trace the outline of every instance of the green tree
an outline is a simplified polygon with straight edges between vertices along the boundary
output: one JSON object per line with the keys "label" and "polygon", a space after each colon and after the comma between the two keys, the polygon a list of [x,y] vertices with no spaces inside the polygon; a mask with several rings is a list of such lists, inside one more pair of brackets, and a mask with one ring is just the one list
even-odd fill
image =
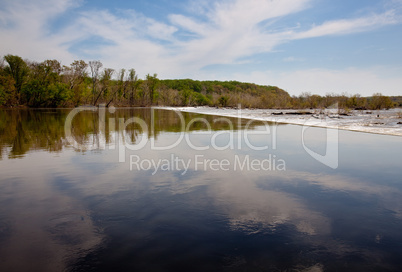
{"label": "green tree", "polygon": [[388,109],[393,107],[393,104],[389,96],[384,96],[380,93],[374,93],[372,97],[370,103],[370,108],[375,110],[384,109]]}
{"label": "green tree", "polygon": [[28,106],[37,107],[44,107],[46,102],[48,86],[50,85],[51,81],[48,76],[48,72],[44,63],[40,63],[32,62],[30,64],[30,68],[28,76],[26,82],[23,87],[22,91],[21,91],[23,95]]}
{"label": "green tree", "polygon": [[83,103],[83,99],[87,96],[87,87],[86,80],[88,76],[87,71],[88,64],[82,60],[76,60],[69,66],[71,67],[65,66],[63,68],[63,82],[68,85],[69,90],[72,95],[71,97],[71,101],[73,105],[78,106]]}
{"label": "green tree", "polygon": [[8,74],[12,76],[15,82],[15,89],[17,93],[17,100],[19,104],[20,102],[20,94],[24,83],[29,71],[28,67],[25,61],[20,57],[15,55],[11,55],[9,54],[4,57],[5,61],[9,64],[4,69],[4,71]]}
{"label": "green tree", "polygon": [[359,109],[364,109],[366,108],[367,100],[359,95],[360,94],[356,94],[354,95],[349,97],[349,98],[346,105],[347,105],[348,108]]}
{"label": "green tree", "polygon": [[158,96],[157,87],[158,89],[159,82],[159,78],[158,80],[157,75],[156,73],[153,75],[147,74],[146,79],[146,84],[149,96],[149,99],[152,106],[156,100]]}
{"label": "green tree", "polygon": [[65,83],[57,82],[55,82],[48,86],[47,90],[46,105],[49,107],[57,107],[62,105],[66,102],[70,100],[73,95],[72,91],[71,91]]}
{"label": "green tree", "polygon": [[56,107],[61,105],[71,97],[68,85],[62,82],[61,77],[62,65],[56,60],[47,60],[41,63],[30,63],[30,72],[24,85],[22,91],[28,105],[34,107]]}
{"label": "green tree", "polygon": [[9,75],[3,74],[5,73],[0,72],[0,106],[6,106],[8,107],[18,105],[17,97],[15,89],[15,82],[13,78]]}
{"label": "green tree", "polygon": [[204,105],[208,105],[210,104],[210,100],[204,95],[200,93],[197,93],[196,96],[196,101],[197,105],[203,106]]}
{"label": "green tree", "polygon": [[192,92],[191,90],[187,88],[188,89],[182,89],[184,90],[180,91],[181,97],[181,102],[183,106],[188,106],[191,100],[192,96]]}
{"label": "green tree", "polygon": [[219,99],[219,104],[224,107],[226,107],[228,103],[229,99],[229,97],[225,95],[222,95]]}

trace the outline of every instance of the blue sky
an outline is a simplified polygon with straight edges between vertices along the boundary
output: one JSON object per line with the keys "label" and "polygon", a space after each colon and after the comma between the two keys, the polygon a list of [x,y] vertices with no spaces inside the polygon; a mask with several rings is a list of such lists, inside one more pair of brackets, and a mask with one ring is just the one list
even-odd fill
{"label": "blue sky", "polygon": [[388,95],[402,95],[402,0],[218,0],[183,0],[179,1],[157,0],[152,1],[140,0],[131,1],[123,0],[108,1],[104,0],[0,0],[0,55],[13,54],[32,60],[58,59],[66,66],[74,60],[100,60],[106,68],[135,68],[142,78],[148,73],[157,73],[159,78],[189,78],[203,80],[234,80],[279,86],[293,95],[309,92],[324,95],[328,93],[342,93],[368,95],[378,92]]}

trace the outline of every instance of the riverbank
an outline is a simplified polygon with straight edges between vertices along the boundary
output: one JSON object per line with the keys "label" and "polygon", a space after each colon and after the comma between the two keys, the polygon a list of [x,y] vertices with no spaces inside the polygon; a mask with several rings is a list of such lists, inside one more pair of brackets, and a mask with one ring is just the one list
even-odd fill
{"label": "riverbank", "polygon": [[323,110],[325,111],[307,109],[305,110],[285,110],[263,109],[242,109],[226,108],[204,107],[158,107],[164,109],[203,114],[224,116],[229,117],[237,117],[256,120],[301,125],[329,128],[336,128],[346,130],[363,132],[398,136],[402,136],[402,109],[398,108],[389,110],[353,110],[347,113],[339,114],[337,110]]}

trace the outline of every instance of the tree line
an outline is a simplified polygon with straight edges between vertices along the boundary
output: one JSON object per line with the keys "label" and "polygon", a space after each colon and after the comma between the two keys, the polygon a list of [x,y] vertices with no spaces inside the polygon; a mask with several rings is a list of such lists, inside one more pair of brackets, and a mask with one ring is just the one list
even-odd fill
{"label": "tree line", "polygon": [[51,107],[75,107],[83,105],[101,105],[108,106],[112,105],[121,107],[162,105],[167,106],[212,106],[235,107],[240,104],[246,108],[326,108],[337,102],[340,108],[351,109],[380,109],[401,106],[400,100],[394,101],[390,98],[379,93],[367,98],[359,95],[343,95],[330,94],[322,96],[305,93],[299,96],[291,96],[285,91],[275,86],[263,86],[255,84],[235,81],[200,81],[188,79],[176,79],[162,80],[158,78],[156,74],[147,74],[144,79],[140,79],[135,69],[121,69],[117,71],[110,68],[103,68],[103,64],[98,60],[86,62],[82,60],[76,60],[68,66],[63,65],[57,60],[46,60],[42,62],[36,62],[23,59],[19,56],[9,54],[0,59],[0,106],[5,107],[25,106],[34,108]]}

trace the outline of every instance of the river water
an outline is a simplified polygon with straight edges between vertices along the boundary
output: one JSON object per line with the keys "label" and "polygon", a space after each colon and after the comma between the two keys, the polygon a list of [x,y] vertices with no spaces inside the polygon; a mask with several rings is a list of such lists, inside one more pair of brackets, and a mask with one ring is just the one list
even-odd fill
{"label": "river water", "polygon": [[47,110],[0,110],[0,271],[376,271],[402,271],[402,137],[261,122],[215,116],[146,108],[118,109],[100,109],[89,108],[73,111],[69,109]]}

